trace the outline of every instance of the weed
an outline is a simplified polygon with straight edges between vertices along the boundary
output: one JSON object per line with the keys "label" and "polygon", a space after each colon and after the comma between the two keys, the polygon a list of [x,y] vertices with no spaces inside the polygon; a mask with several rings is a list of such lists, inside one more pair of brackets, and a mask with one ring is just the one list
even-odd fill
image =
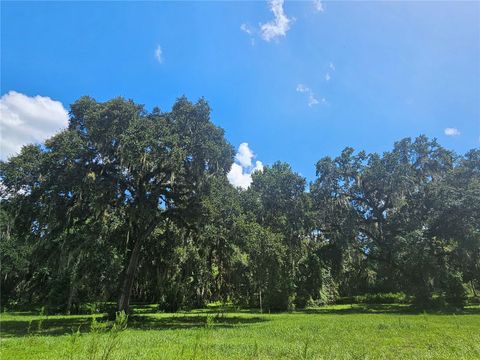
{"label": "weed", "polygon": [[208,314],[207,315],[205,323],[205,327],[208,329],[212,328],[215,322],[215,318],[212,315]]}

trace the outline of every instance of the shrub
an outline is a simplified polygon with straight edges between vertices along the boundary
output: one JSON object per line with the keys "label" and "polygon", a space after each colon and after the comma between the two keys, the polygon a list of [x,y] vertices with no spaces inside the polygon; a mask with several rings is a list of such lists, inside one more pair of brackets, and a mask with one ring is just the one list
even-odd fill
{"label": "shrub", "polygon": [[406,294],[402,292],[398,292],[394,293],[390,292],[391,293],[380,293],[368,294],[346,297],[342,297],[337,299],[334,303],[341,304],[392,304],[396,303],[398,304],[402,304],[407,302],[407,298]]}
{"label": "shrub", "polygon": [[365,297],[364,302],[370,304],[386,304],[401,303],[405,303],[406,301],[406,296],[403,292],[398,292],[394,293],[390,292],[391,293],[386,293],[366,294]]}
{"label": "shrub", "polygon": [[445,301],[448,305],[460,308],[462,308],[466,305],[467,295],[466,297],[467,292],[465,287],[462,281],[461,274],[454,274],[449,276],[446,284],[445,293]]}

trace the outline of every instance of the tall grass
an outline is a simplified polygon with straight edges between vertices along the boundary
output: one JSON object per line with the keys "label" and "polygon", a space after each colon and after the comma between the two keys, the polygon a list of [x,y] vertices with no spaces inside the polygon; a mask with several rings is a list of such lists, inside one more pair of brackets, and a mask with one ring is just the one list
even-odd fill
{"label": "tall grass", "polygon": [[127,329],[128,319],[128,315],[123,312],[117,312],[115,321],[111,324],[108,322],[101,322],[97,321],[97,316],[93,316],[90,325],[90,333],[85,348],[84,354],[82,354],[81,348],[79,342],[81,336],[80,327],[69,336],[68,347],[64,357],[66,359],[73,360],[79,358],[91,360],[106,360],[113,359],[116,351],[121,347],[121,335],[123,331]]}

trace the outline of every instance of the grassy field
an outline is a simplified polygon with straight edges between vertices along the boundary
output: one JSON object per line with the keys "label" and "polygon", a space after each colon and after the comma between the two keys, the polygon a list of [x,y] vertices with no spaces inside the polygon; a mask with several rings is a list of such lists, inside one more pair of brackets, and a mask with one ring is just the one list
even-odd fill
{"label": "grassy field", "polygon": [[307,311],[273,314],[263,314],[251,311],[225,311],[215,308],[172,314],[155,312],[153,307],[138,307],[128,321],[128,327],[122,331],[113,331],[106,329],[102,317],[97,315],[98,324],[90,315],[66,316],[46,316],[28,312],[4,312],[1,316],[1,345],[0,356],[1,360],[16,359],[480,359],[480,307],[469,307],[461,313],[430,313],[410,311],[407,307],[399,305],[337,305]]}

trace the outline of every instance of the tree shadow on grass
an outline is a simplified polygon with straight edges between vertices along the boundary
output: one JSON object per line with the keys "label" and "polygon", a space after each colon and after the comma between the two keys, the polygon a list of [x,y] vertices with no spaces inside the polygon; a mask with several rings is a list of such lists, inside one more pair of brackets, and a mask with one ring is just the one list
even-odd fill
{"label": "tree shadow on grass", "polygon": [[[208,328],[230,328],[262,322],[269,320],[259,317],[242,317],[225,314],[220,314],[216,316],[210,315],[200,315],[168,314],[167,316],[133,315],[129,318],[128,325],[128,329],[151,330],[168,330]],[[46,318],[42,320],[38,319],[28,321],[20,319],[4,320],[0,321],[0,338],[6,338],[32,336],[59,336],[72,333],[78,331],[82,333],[87,333],[91,331],[92,316],[80,317],[66,317],[52,319]],[[103,322],[108,321],[106,316],[98,316],[96,321]]]}
{"label": "tree shadow on grass", "polygon": [[[213,328],[230,328],[269,321],[268,317],[262,316],[256,309],[236,311],[232,313],[210,309],[204,309],[187,312],[171,314],[156,314],[150,309],[146,311],[137,311],[129,317],[128,328],[143,330],[167,330]],[[43,318],[37,315],[31,320],[33,313],[10,313],[15,318],[0,319],[0,338],[7,338],[31,336],[59,336],[78,331],[88,333],[91,329],[92,316],[59,316]],[[354,304],[348,305],[331,306],[295,311],[296,313],[332,315],[363,314],[386,314],[409,315],[427,314],[444,315],[480,315],[480,307],[468,307],[462,310],[450,309],[430,309],[424,310],[405,305],[393,304]],[[107,322],[107,316],[100,315],[96,317],[99,322]],[[238,316],[239,312],[243,315]]]}
{"label": "tree shadow on grass", "polygon": [[387,314],[410,315],[426,314],[439,315],[469,315],[480,314],[480,307],[467,307],[463,309],[445,308],[437,308],[423,309],[409,305],[393,304],[353,304],[351,305],[347,305],[336,307],[329,307],[300,310],[301,313],[318,314],[344,315],[347,314]]}
{"label": "tree shadow on grass", "polygon": [[[29,336],[37,335],[44,336],[55,336],[64,335],[68,333],[76,332],[78,330],[81,332],[86,332],[90,330],[92,318],[90,317],[69,317],[65,316],[64,318],[57,318],[53,319],[49,318],[32,320],[14,319],[4,320],[0,321],[0,338],[5,338]],[[98,319],[102,319],[101,315]]]}
{"label": "tree shadow on grass", "polygon": [[210,328],[230,328],[257,323],[264,322],[269,320],[262,317],[242,317],[225,314],[220,314],[216,316],[210,315],[198,315],[174,314],[175,315],[162,317],[146,316],[132,316],[129,322],[129,327],[137,329],[162,330],[184,329],[201,328],[207,327]]}

